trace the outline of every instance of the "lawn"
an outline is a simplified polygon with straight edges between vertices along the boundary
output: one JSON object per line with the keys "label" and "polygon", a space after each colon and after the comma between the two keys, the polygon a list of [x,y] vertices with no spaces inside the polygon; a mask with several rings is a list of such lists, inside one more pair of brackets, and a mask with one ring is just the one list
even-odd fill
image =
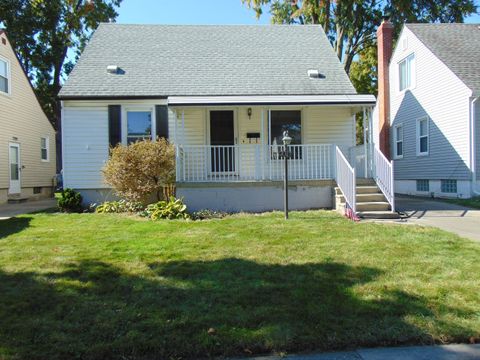
{"label": "lawn", "polygon": [[198,222],[176,221],[154,222],[118,215],[77,214],[34,214],[0,222],[0,359],[6,359],[158,359],[183,359],[196,357],[237,356],[267,353],[316,351],[391,345],[479,341],[480,332],[480,245],[439,230],[410,226],[352,223],[330,212],[292,212],[290,221],[284,222],[281,213],[231,216],[225,219]]}
{"label": "lawn", "polygon": [[480,209],[480,197],[472,197],[474,198],[466,199],[449,199],[446,201],[453,203],[464,206]]}

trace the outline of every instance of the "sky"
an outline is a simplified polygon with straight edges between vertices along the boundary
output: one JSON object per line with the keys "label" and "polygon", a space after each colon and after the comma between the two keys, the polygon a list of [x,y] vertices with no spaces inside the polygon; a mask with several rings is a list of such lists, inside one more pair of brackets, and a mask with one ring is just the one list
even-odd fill
{"label": "sky", "polygon": [[[242,3],[241,0],[123,0],[122,4],[119,11],[118,23],[175,24],[268,24],[270,21],[270,15],[267,10],[265,12],[259,20],[256,19],[255,12]],[[467,19],[467,22],[471,22],[480,23],[480,16],[478,14]]]}

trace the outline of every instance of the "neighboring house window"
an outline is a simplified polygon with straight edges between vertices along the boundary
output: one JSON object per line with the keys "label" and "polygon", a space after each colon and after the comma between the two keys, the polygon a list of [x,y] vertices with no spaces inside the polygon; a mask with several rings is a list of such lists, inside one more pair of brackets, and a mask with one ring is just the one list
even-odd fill
{"label": "neighboring house window", "polygon": [[457,181],[455,180],[441,180],[441,192],[444,193],[457,193]]}
{"label": "neighboring house window", "polygon": [[412,87],[413,87],[414,80],[413,75],[414,77],[414,60],[415,58],[413,53],[403,60],[399,62],[399,91],[403,91]]}
{"label": "neighboring house window", "polygon": [[397,125],[394,127],[395,151],[395,157],[398,158],[402,158],[403,156],[403,126],[401,125]]}
{"label": "neighboring house window", "polygon": [[49,138],[47,137],[42,137],[41,140],[41,160],[46,162],[49,161]]}
{"label": "neighboring house window", "polygon": [[429,151],[429,119],[428,117],[424,117],[417,120],[417,155],[428,155]]}
{"label": "neighboring house window", "polygon": [[[298,145],[302,143],[301,128],[302,128],[301,119],[301,110],[283,110],[281,111],[271,111],[270,116],[270,143],[272,146],[272,158],[280,158],[279,154],[280,152],[280,146],[283,145],[283,132],[287,130],[289,135],[292,139],[291,145]],[[292,147],[289,152],[291,158],[300,159],[302,156],[300,147]]]}
{"label": "neighboring house window", "polygon": [[127,111],[127,142],[128,144],[146,139],[152,139],[152,113],[148,111]]}
{"label": "neighboring house window", "polygon": [[0,92],[7,93],[8,95],[9,91],[10,84],[9,67],[9,63],[6,61],[0,58]]}
{"label": "neighboring house window", "polygon": [[416,190],[419,192],[428,192],[429,190],[429,180],[417,180],[416,183]]}

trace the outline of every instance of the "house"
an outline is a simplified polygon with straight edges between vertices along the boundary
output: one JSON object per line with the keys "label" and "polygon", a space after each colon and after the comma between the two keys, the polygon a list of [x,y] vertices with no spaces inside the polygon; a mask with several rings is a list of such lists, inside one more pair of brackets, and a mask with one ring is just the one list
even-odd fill
{"label": "house", "polygon": [[56,170],[55,131],[43,111],[36,97],[33,89],[7,37],[6,32],[0,29],[0,167],[0,204],[9,201],[22,201],[28,199],[38,199],[52,196],[53,182]]}
{"label": "house", "polygon": [[378,126],[374,131],[383,152],[394,160],[395,192],[402,194],[441,197],[451,197],[468,198],[480,194],[480,103],[478,99],[480,92],[480,26],[476,24],[405,24],[392,55],[392,25],[385,21],[379,29],[379,92],[377,109]]}
{"label": "house", "polygon": [[283,208],[282,184],[284,160],[282,149],[283,132],[287,130],[293,139],[289,153],[290,205],[295,209],[334,207],[333,189],[337,184],[344,189],[355,210],[356,175],[348,160],[349,149],[355,145],[355,114],[360,111],[370,112],[375,102],[374,96],[357,94],[320,26],[180,26],[100,24],[61,91],[64,184],[81,192],[86,202],[99,202],[112,197],[112,192],[103,181],[102,168],[109,157],[109,146],[159,136],[168,137],[176,146],[177,197],[183,197],[191,210],[207,208],[234,211],[262,211]]}

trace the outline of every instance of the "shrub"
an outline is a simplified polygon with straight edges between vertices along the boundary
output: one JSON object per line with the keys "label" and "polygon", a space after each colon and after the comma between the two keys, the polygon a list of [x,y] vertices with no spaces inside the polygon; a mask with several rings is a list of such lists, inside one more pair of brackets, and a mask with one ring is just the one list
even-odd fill
{"label": "shrub", "polygon": [[106,183],[112,186],[118,196],[132,202],[141,202],[146,203],[151,196],[155,195],[157,200],[161,200],[164,187],[169,186],[175,182],[175,147],[162,138],[156,141],[145,140],[136,142],[127,146],[119,145],[112,149],[110,158],[103,170]]}
{"label": "shrub", "polygon": [[58,206],[61,211],[68,212],[82,212],[82,198],[81,194],[77,192],[72,189],[66,189],[62,190],[60,197],[58,199]]}
{"label": "shrub", "polygon": [[224,218],[224,217],[228,216],[228,213],[224,212],[211,210],[207,209],[203,209],[193,213],[192,215],[192,219],[197,220],[218,219]]}
{"label": "shrub", "polygon": [[103,203],[99,205],[95,208],[96,213],[136,213],[145,209],[142,203],[136,202],[130,202],[123,200],[118,201],[108,201]]}
{"label": "shrub", "polygon": [[187,206],[183,203],[182,199],[176,199],[172,196],[168,201],[160,201],[156,203],[148,205],[144,211],[143,211],[142,215],[151,219],[151,220],[168,219],[189,219],[190,217],[187,211]]}

